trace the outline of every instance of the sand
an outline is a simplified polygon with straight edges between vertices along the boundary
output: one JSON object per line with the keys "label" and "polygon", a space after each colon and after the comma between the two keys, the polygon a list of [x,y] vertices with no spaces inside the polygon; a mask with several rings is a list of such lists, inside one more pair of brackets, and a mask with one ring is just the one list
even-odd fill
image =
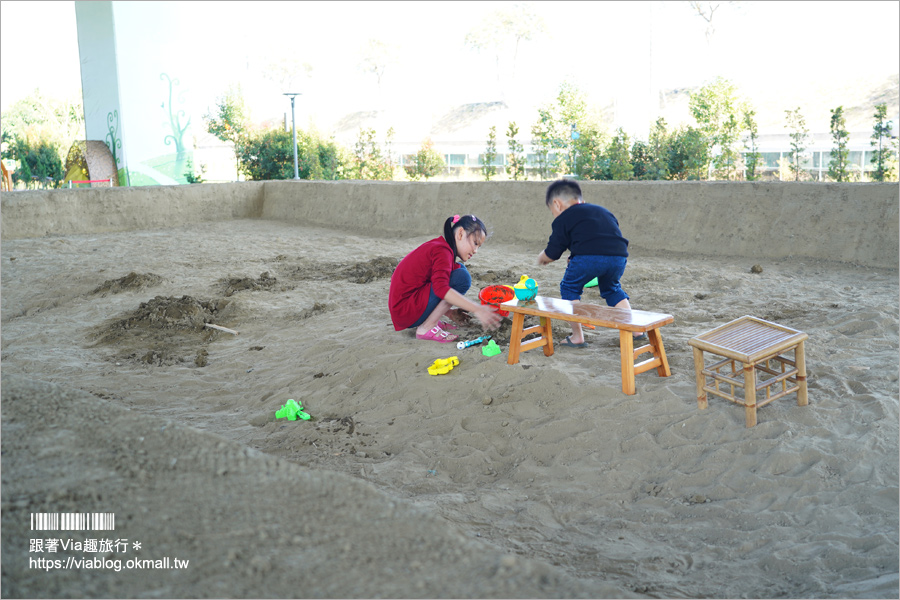
{"label": "sand", "polygon": [[[588,349],[526,352],[515,367],[479,351],[419,341],[391,327],[385,303],[393,264],[429,236],[383,238],[253,218],[161,229],[2,241],[2,584],[4,597],[759,597],[896,598],[898,584],[898,272],[831,262],[632,253],[623,283],[635,307],[676,316],[662,331],[673,375],[638,374],[636,396],[621,393],[616,331],[587,331]],[[758,426],[745,429],[743,408],[715,398],[699,412],[689,338],[748,313],[808,332],[809,405],[801,408],[791,396],[760,409]],[[116,528],[108,537],[142,543],[124,553],[30,552],[30,539],[98,539],[104,532],[30,531],[31,512],[115,512]],[[564,264],[536,267],[540,246],[489,241],[469,264],[474,289],[531,275],[548,295],[555,295]],[[29,569],[30,558],[189,559],[184,569]],[[274,420],[274,412],[289,399],[301,400],[312,421]],[[428,376],[430,363],[454,355],[461,363],[445,376]],[[507,348],[510,319],[494,335]],[[207,321],[237,331],[238,335],[202,327]],[[474,326],[460,330],[467,339],[482,333]]]}

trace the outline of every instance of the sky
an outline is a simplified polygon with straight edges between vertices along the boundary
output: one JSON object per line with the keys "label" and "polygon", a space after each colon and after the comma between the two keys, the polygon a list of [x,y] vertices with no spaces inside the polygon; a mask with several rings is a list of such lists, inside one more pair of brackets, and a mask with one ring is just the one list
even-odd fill
{"label": "sky", "polygon": [[[573,83],[598,102],[614,98],[624,106],[651,88],[691,87],[724,75],[752,97],[754,89],[770,93],[826,78],[900,73],[900,1],[859,2],[722,2],[713,17],[714,33],[708,43],[705,22],[686,1],[610,2],[528,2],[544,20],[547,32],[539,39],[521,43],[516,58],[516,81],[498,87],[493,57],[478,53],[465,45],[466,34],[498,10],[512,8],[513,2],[350,2],[164,2],[173,13],[172,26],[180,29],[185,50],[203,58],[203,84],[193,93],[199,110],[210,105],[231,83],[241,83],[256,119],[277,117],[290,109],[283,92],[299,91],[298,111],[327,121],[347,112],[385,108],[408,110],[428,106],[438,115],[443,108],[465,103],[498,101],[536,105],[554,98],[562,81]],[[35,89],[56,97],[77,97],[81,90],[74,2],[3,0],[0,4],[0,99],[3,110]],[[308,63],[312,71],[286,91],[260,78],[262,68],[281,56]],[[394,48],[397,60],[386,69],[381,86],[358,68],[365,43],[374,38]],[[511,63],[511,51],[502,56],[507,66]]]}

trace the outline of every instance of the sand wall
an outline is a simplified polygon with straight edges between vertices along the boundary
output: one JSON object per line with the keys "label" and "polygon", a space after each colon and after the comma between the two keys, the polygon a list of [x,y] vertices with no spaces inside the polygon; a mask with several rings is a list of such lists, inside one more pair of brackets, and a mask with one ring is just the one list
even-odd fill
{"label": "sand wall", "polygon": [[[897,268],[900,237],[897,184],[831,184],[688,182],[581,182],[585,200],[605,205],[614,213],[633,248],[653,252],[667,251],[706,255],[744,256],[756,259],[795,257],[817,258],[882,267]],[[439,233],[444,217],[457,213],[473,212],[488,223],[496,240],[534,244],[536,255],[549,235],[551,215],[543,203],[546,182],[397,183],[381,182],[286,182],[267,182],[263,218],[360,231],[371,235],[420,234]]]}
{"label": "sand wall", "polygon": [[[549,234],[550,216],[542,201],[546,182],[463,182],[441,183],[272,181],[161,187],[13,192],[2,195],[2,238],[9,239],[40,236],[143,229],[234,218],[261,218],[361,232],[378,236],[438,234],[444,217],[455,213],[474,212],[488,223],[497,241],[534,243],[537,252]],[[824,259],[876,267],[898,268],[900,219],[897,184],[746,183],[710,182],[581,182],[586,200],[605,205],[616,215],[634,250],[746,257],[756,260],[791,257]]]}
{"label": "sand wall", "polygon": [[239,183],[169,186],[42,190],[7,192],[2,194],[2,228],[0,234],[4,240],[44,236],[127,231],[169,227],[211,221],[256,217],[261,214],[265,182],[243,182]]}

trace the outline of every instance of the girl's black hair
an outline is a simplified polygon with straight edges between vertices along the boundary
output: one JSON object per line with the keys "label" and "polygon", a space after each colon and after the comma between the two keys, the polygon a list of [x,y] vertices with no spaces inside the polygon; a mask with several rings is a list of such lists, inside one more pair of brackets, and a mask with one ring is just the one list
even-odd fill
{"label": "girl's black hair", "polygon": [[473,215],[463,215],[454,223],[456,216],[450,217],[445,221],[443,233],[445,239],[453,250],[454,254],[454,261],[458,257],[454,232],[457,228],[462,227],[468,236],[477,231],[481,231],[487,238],[487,229],[484,223],[479,219]]}

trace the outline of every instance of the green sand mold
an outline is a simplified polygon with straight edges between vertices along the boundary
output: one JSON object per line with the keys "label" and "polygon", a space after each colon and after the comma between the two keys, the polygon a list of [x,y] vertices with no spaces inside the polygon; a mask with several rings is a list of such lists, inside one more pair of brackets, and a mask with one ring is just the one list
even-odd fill
{"label": "green sand mold", "polygon": [[292,421],[297,420],[298,417],[304,420],[309,420],[312,416],[303,411],[302,402],[299,403],[292,399],[289,399],[285,405],[276,412],[276,419],[286,418]]}

